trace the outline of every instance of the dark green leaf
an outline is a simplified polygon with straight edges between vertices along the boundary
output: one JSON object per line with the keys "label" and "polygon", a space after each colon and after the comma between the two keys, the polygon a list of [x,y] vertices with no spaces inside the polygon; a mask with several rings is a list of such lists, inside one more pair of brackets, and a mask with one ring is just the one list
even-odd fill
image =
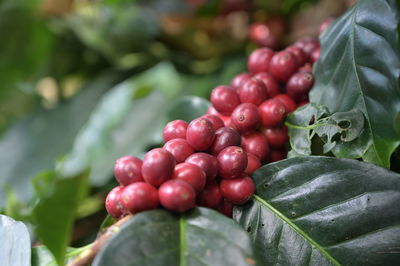
{"label": "dark green leaf", "polygon": [[272,265],[397,265],[400,258],[400,209],[398,205],[400,198],[400,175],[375,165],[354,160],[323,157],[299,157],[285,160],[264,166],[253,174],[257,192],[249,204],[234,209],[234,219],[250,232],[256,248],[263,254],[263,265]]}
{"label": "dark green leaf", "polygon": [[356,109],[360,110],[365,116],[370,141],[366,140],[359,145],[363,148],[362,159],[388,168],[390,164],[389,160],[391,154],[400,143],[400,123],[398,122],[400,109],[400,90],[398,81],[400,70],[397,27],[398,23],[398,15],[392,1],[380,0],[359,1],[350,9],[330,26],[328,31],[321,36],[321,56],[314,68],[316,83],[310,94],[311,102],[326,105],[331,113],[346,112]]}
{"label": "dark green leaf", "polygon": [[120,231],[102,248],[95,259],[93,265],[97,266],[102,265],[124,266],[133,265],[208,265],[252,265],[256,263],[250,238],[243,229],[232,220],[210,209],[202,208],[196,208],[184,214],[176,214],[163,210],[156,210],[139,213],[121,227]]}
{"label": "dark green leaf", "polygon": [[179,99],[176,103],[168,112],[167,116],[169,121],[180,119],[188,122],[205,114],[207,110],[210,105],[209,101],[203,98],[186,96]]}

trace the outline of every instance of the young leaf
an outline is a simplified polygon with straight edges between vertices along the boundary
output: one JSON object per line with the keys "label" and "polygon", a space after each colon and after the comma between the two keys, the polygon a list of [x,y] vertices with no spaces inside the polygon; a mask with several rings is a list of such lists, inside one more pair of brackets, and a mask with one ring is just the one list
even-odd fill
{"label": "young leaf", "polygon": [[263,254],[262,262],[265,265],[395,265],[400,260],[400,211],[398,204],[400,197],[400,175],[375,165],[354,160],[325,157],[312,157],[308,156],[289,159],[267,165],[255,172],[253,176],[256,186],[256,194],[248,204],[234,208],[234,219],[249,231],[257,249]]}

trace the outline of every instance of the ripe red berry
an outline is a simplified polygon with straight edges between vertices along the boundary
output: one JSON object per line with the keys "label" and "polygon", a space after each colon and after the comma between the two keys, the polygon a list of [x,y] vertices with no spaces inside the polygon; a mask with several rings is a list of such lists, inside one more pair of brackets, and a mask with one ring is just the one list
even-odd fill
{"label": "ripe red berry", "polygon": [[316,49],[312,51],[310,58],[311,62],[314,63],[319,59],[320,55],[320,47],[316,48]]}
{"label": "ripe red berry", "polygon": [[158,192],[156,188],[149,184],[144,182],[136,182],[126,187],[122,193],[121,198],[121,202],[123,207],[129,212],[133,214],[141,211],[154,209],[158,207],[159,203]]}
{"label": "ripe red berry", "polygon": [[249,32],[249,36],[252,41],[257,44],[261,46],[267,47],[273,49],[277,48],[277,39],[271,31],[267,25],[260,23],[253,23],[250,27]]}
{"label": "ripe red berry", "polygon": [[319,41],[313,38],[307,37],[305,38],[304,38],[295,42],[294,45],[302,49],[307,55],[307,56],[311,56],[312,51],[314,51],[318,46],[319,48]]}
{"label": "ripe red berry", "polygon": [[271,59],[269,67],[269,72],[275,77],[279,80],[283,82],[286,82],[290,77],[298,68],[297,62],[295,56],[290,52],[286,51],[282,51],[277,53],[271,58]]}
{"label": "ripe red berry", "polygon": [[239,89],[239,97],[241,102],[244,103],[251,103],[257,106],[261,104],[268,97],[268,93],[264,83],[260,80],[256,79],[250,79],[243,83],[242,85]]}
{"label": "ripe red berry", "polygon": [[251,74],[249,73],[241,73],[237,75],[236,75],[231,81],[230,85],[233,89],[238,90],[241,85],[248,80],[251,79]]}
{"label": "ripe red berry", "polygon": [[211,122],[211,121],[205,118],[198,118],[192,121],[191,121],[187,129],[186,140],[195,150],[199,151],[203,151],[208,149],[212,144],[214,140],[215,136],[215,131]]}
{"label": "ripe red berry", "polygon": [[185,161],[187,157],[188,157],[195,152],[194,151],[190,144],[184,139],[173,139],[165,143],[165,144],[163,148],[170,152],[174,157],[176,161],[176,163],[180,163]]}
{"label": "ripe red berry", "polygon": [[211,105],[210,105],[207,110],[207,113],[206,114],[216,115],[217,116],[221,116],[221,114]]}
{"label": "ripe red berry", "polygon": [[219,187],[218,183],[217,183],[213,181],[208,183],[207,184],[203,191],[198,195],[197,200],[197,204],[200,206],[211,208],[216,208],[221,202],[223,198],[222,197]]}
{"label": "ripe red berry", "polygon": [[281,90],[280,86],[278,82],[271,74],[262,72],[264,73],[259,73],[253,76],[255,77],[252,78],[256,79],[261,80],[264,84],[266,88],[268,97],[266,98],[271,98],[279,94]]}
{"label": "ripe red berry", "polygon": [[121,186],[126,186],[132,183],[136,182],[143,181],[142,173],[141,172],[142,164],[142,160],[136,157],[130,156],[125,156],[120,158],[115,161],[114,170],[114,176]]}
{"label": "ripe red berry", "polygon": [[247,63],[249,72],[253,73],[254,74],[262,72],[268,72],[269,65],[272,57],[273,57],[274,53],[274,51],[268,48],[259,48],[251,53],[248,59]]}
{"label": "ripe red berry", "polygon": [[200,118],[205,118],[209,120],[212,124],[215,131],[222,127],[224,127],[224,122],[220,117],[216,115],[215,115],[208,114],[204,115]]}
{"label": "ripe red berry", "polygon": [[185,139],[186,137],[186,132],[188,124],[185,121],[181,120],[175,120],[170,122],[164,127],[163,134],[163,138],[165,142],[166,142],[172,139],[180,138]]}
{"label": "ripe red berry", "polygon": [[206,175],[205,173],[199,166],[184,162],[186,163],[181,163],[176,165],[175,168],[174,173],[172,178],[182,180],[186,182],[191,185],[198,195],[201,191],[202,191],[206,183]]}
{"label": "ripe red berry", "polygon": [[220,187],[221,192],[224,198],[230,201],[231,203],[239,205],[247,202],[254,193],[255,187],[253,180],[248,176],[243,173],[240,177],[233,179],[225,179],[221,180]]}
{"label": "ripe red berry", "polygon": [[308,93],[312,87],[314,83],[314,79],[312,74],[308,72],[297,72],[289,79],[286,85],[286,92],[288,96],[289,96],[297,102],[299,102],[303,100],[308,97]]}
{"label": "ripe red berry", "polygon": [[262,166],[261,162],[259,158],[251,153],[247,153],[248,159],[248,164],[245,170],[245,173],[249,175],[250,175]]}
{"label": "ripe red berry", "polygon": [[219,153],[221,151],[225,148],[231,146],[240,146],[241,140],[240,134],[235,130],[231,128],[227,127],[222,127],[216,131],[214,141],[210,149],[210,153],[216,157]]}
{"label": "ripe red berry", "polygon": [[212,104],[218,112],[222,114],[223,115],[230,115],[233,110],[240,104],[239,96],[235,90],[227,86],[222,85],[215,87],[211,93],[210,99]]}
{"label": "ripe red berry", "polygon": [[332,22],[333,21],[333,17],[329,17],[323,21],[320,25],[319,30],[319,35],[321,35]]}
{"label": "ripe red berry", "polygon": [[196,165],[202,169],[205,173],[208,181],[214,180],[216,177],[218,173],[218,163],[217,158],[209,154],[205,153],[195,153],[193,154],[187,158],[185,162]]}
{"label": "ripe red berry", "polygon": [[302,67],[300,67],[298,71],[301,72],[310,72],[311,74],[312,70],[312,65],[309,63],[304,64]]}
{"label": "ripe red berry", "polygon": [[286,116],[286,108],[284,104],[280,101],[274,98],[273,98],[263,102],[258,108],[261,119],[261,122],[263,126],[270,127],[274,127],[278,125],[283,122],[283,121]]}
{"label": "ripe red berry", "polygon": [[293,45],[286,48],[285,50],[291,52],[295,57],[298,66],[303,66],[306,62],[308,57],[306,53],[300,48],[296,46]]}
{"label": "ripe red berry", "polygon": [[286,94],[279,94],[272,98],[278,100],[283,103],[286,109],[286,114],[287,114],[294,111],[296,108],[296,102]]}
{"label": "ripe red berry", "polygon": [[222,150],[217,157],[220,176],[224,178],[234,178],[240,175],[246,169],[248,161],[246,152],[240,147],[236,146],[231,146]]}
{"label": "ripe red berry", "polygon": [[280,127],[270,128],[262,128],[262,133],[264,134],[268,141],[270,147],[277,148],[281,148],[279,147],[285,146],[289,139],[288,134],[288,130],[286,126],[278,126]]}
{"label": "ripe red berry", "polygon": [[274,162],[282,160],[286,158],[287,153],[285,149],[271,149],[269,159],[270,157],[270,162]]}
{"label": "ripe red berry", "polygon": [[269,144],[266,137],[262,133],[255,131],[254,132],[250,132],[246,134],[242,135],[242,148],[248,153],[250,153],[256,156],[262,161],[264,161],[267,157],[269,153]]}
{"label": "ripe red berry", "polygon": [[255,105],[251,103],[244,103],[240,105],[233,111],[233,112],[231,116],[231,121],[237,131],[241,133],[256,129],[258,126],[260,122],[260,115],[259,110],[256,105]]}
{"label": "ripe red berry", "polygon": [[225,199],[223,199],[223,200],[219,206],[217,208],[218,211],[223,214],[227,216],[228,217],[232,217],[233,211],[233,204]]}
{"label": "ripe red berry", "polygon": [[307,100],[304,100],[297,104],[297,108],[299,108],[309,103],[309,102],[308,98]]}
{"label": "ripe red berry", "polygon": [[118,187],[113,188],[108,194],[105,201],[105,206],[107,211],[112,217],[117,218],[121,217],[125,212],[126,212],[121,203],[121,193],[123,192],[124,188],[125,187],[120,186],[116,186]]}
{"label": "ripe red berry", "polygon": [[169,179],[170,179],[173,173],[175,165],[175,159],[173,155],[168,151],[162,148],[156,148],[149,151],[145,156],[143,161],[142,170],[143,179],[148,183],[156,187],[160,186],[164,182]]}
{"label": "ripe red berry", "polygon": [[160,186],[159,191],[159,199],[162,206],[167,209],[171,211],[178,212],[184,212],[194,207],[195,203],[196,195],[195,190],[187,182],[177,179],[173,179],[167,181]]}

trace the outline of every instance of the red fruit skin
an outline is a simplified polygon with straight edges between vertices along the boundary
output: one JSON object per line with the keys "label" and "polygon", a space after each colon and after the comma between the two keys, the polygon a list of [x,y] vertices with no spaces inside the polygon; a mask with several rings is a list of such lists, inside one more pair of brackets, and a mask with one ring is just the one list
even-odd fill
{"label": "red fruit skin", "polygon": [[268,142],[270,147],[275,148],[280,148],[284,146],[285,146],[289,139],[288,132],[288,130],[286,126],[278,126],[280,127],[270,128],[262,128],[261,131],[265,136]]}
{"label": "red fruit skin", "polygon": [[310,60],[313,64],[319,59],[320,55],[320,47],[316,48],[316,49],[312,51],[310,58]]}
{"label": "red fruit skin", "polygon": [[158,207],[159,205],[158,191],[155,187],[147,183],[143,182],[136,182],[126,187],[122,193],[121,198],[121,202],[123,207],[129,212],[133,214],[142,211],[154,209]]}
{"label": "red fruit skin", "polygon": [[295,42],[294,45],[295,46],[300,48],[306,53],[308,57],[311,56],[312,51],[314,51],[318,46],[319,48],[319,41],[313,38],[307,37],[305,38],[304,38]]}
{"label": "red fruit skin", "polygon": [[219,153],[221,151],[225,148],[231,146],[240,146],[241,140],[240,134],[235,130],[231,128],[227,127],[222,127],[216,131],[214,141],[210,149],[210,153],[216,157]]}
{"label": "red fruit skin", "polygon": [[286,158],[287,154],[286,150],[284,149],[271,149],[270,152],[270,162],[274,162],[282,160]]}
{"label": "red fruit skin", "polygon": [[308,56],[302,49],[296,46],[290,46],[285,49],[285,50],[292,53],[294,55],[298,66],[302,66],[306,63]]}
{"label": "red fruit skin", "polygon": [[207,111],[206,115],[207,114],[215,115],[220,117],[222,115],[211,105],[210,105],[207,110]]}
{"label": "red fruit skin", "polygon": [[239,92],[239,96],[241,103],[251,103],[257,106],[261,104],[268,97],[268,93],[264,83],[263,81],[256,79],[251,79],[247,81],[240,87]]}
{"label": "red fruit skin", "polygon": [[236,146],[231,146],[224,149],[219,153],[217,158],[218,162],[219,174],[222,178],[226,178],[229,179],[234,178],[240,175],[246,169],[248,161],[246,152],[240,147]]}
{"label": "red fruit skin", "polygon": [[309,63],[304,64],[302,67],[299,68],[298,72],[307,72],[311,73],[312,71],[312,65]]}
{"label": "red fruit skin", "polygon": [[210,100],[212,104],[217,111],[223,115],[230,115],[231,113],[240,103],[239,97],[235,90],[227,86],[223,85],[215,87],[211,93]]}
{"label": "red fruit skin", "polygon": [[248,201],[254,193],[255,187],[253,180],[248,176],[243,173],[240,177],[233,179],[225,179],[221,180],[220,187],[221,192],[224,198],[236,205],[241,205]]}
{"label": "red fruit skin", "polygon": [[231,80],[231,81],[230,85],[233,89],[238,90],[243,83],[250,79],[251,79],[252,75],[249,73],[241,73],[237,75]]}
{"label": "red fruit skin", "polygon": [[304,100],[299,103],[298,102],[297,108],[299,108],[309,103],[309,102],[308,98],[307,100]]}
{"label": "red fruit skin", "polygon": [[121,195],[125,188],[121,186],[117,186],[112,189],[108,194],[105,201],[105,206],[108,213],[108,214],[117,219],[119,218],[126,212],[121,203]]}
{"label": "red fruit skin", "polygon": [[264,84],[266,88],[267,92],[267,98],[271,98],[277,95],[281,92],[281,89],[279,83],[271,74],[262,72],[263,73],[259,73],[253,76],[253,79],[257,79],[262,81]]}
{"label": "red fruit skin", "polygon": [[182,180],[186,182],[191,185],[196,192],[196,194],[198,194],[202,191],[206,184],[206,175],[205,173],[199,166],[184,162],[186,163],[181,163],[176,165],[175,168],[174,173],[172,178]]}
{"label": "red fruit skin", "polygon": [[208,183],[207,184],[202,192],[198,195],[197,200],[197,204],[204,207],[211,208],[217,208],[218,206],[222,201],[222,195],[220,191],[218,183],[217,183],[213,181]]}
{"label": "red fruit skin", "polygon": [[148,183],[156,187],[160,186],[164,182],[169,179],[170,179],[173,173],[176,162],[174,156],[168,151],[162,148],[156,148],[149,151],[145,156],[143,161],[142,170],[142,175],[144,180]]}
{"label": "red fruit skin", "polygon": [[282,123],[284,120],[286,116],[287,112],[286,106],[280,101],[274,98],[273,98],[263,102],[258,108],[261,119],[261,124],[266,127],[274,127]]}
{"label": "red fruit skin", "polygon": [[167,181],[160,186],[159,191],[159,199],[162,206],[167,209],[174,212],[179,212],[179,213],[187,211],[195,206],[196,193],[192,186],[186,182],[182,180],[177,179],[173,179]]}
{"label": "red fruit skin", "polygon": [[270,61],[274,54],[274,51],[268,48],[259,48],[254,51],[249,55],[247,63],[248,69],[250,73],[254,74],[262,72],[268,72]]}
{"label": "red fruit skin", "polygon": [[169,141],[162,147],[168,151],[174,156],[176,163],[180,163],[185,161],[187,157],[188,157],[195,152],[194,151],[190,144],[184,139],[173,139]]}
{"label": "red fruit skin", "polygon": [[250,153],[247,153],[248,159],[248,164],[245,170],[245,174],[250,175],[262,166],[260,159],[256,156]]}
{"label": "red fruit skin", "polygon": [[285,82],[289,79],[292,74],[296,72],[299,66],[297,65],[297,61],[295,57],[291,52],[286,51],[282,51],[277,53],[271,58],[271,59],[269,67],[269,73],[270,73],[281,82]]}
{"label": "red fruit skin", "polygon": [[186,132],[188,124],[188,123],[182,120],[175,120],[170,122],[164,127],[163,134],[163,138],[165,142],[167,142],[172,139],[180,138],[185,139],[186,137]]}
{"label": "red fruit skin", "polygon": [[120,158],[115,161],[114,170],[114,176],[121,186],[126,186],[132,183],[136,182],[143,181],[142,173],[141,172],[142,164],[142,160],[136,157],[132,156],[125,156]]}
{"label": "red fruit skin", "polygon": [[259,126],[261,117],[258,109],[257,106],[251,103],[242,103],[234,110],[231,116],[231,121],[237,131],[241,133],[247,132],[255,129]]}
{"label": "red fruit skin", "polygon": [[217,208],[218,211],[228,217],[232,218],[233,210],[233,204],[225,199],[223,199],[223,200],[219,206]]}
{"label": "red fruit skin", "polygon": [[208,149],[212,144],[214,140],[215,136],[215,131],[212,124],[210,120],[203,118],[198,118],[190,122],[187,129],[186,139],[189,144],[197,151],[203,151]]}
{"label": "red fruit skin", "polygon": [[314,78],[312,74],[308,72],[297,72],[289,79],[286,85],[286,94],[297,102],[299,102],[307,98],[308,98],[308,94],[314,83]]}
{"label": "red fruit skin", "polygon": [[319,35],[321,35],[332,22],[334,18],[333,17],[329,17],[323,21],[320,25],[319,30]]}
{"label": "red fruit skin", "polygon": [[255,44],[273,49],[276,49],[278,43],[277,38],[273,34],[267,25],[260,23],[253,23],[250,27],[249,32],[249,36],[250,38]]}
{"label": "red fruit skin", "polygon": [[205,118],[209,120],[212,124],[215,131],[222,127],[224,127],[224,121],[217,115],[205,114],[207,115],[204,115],[200,118]]}
{"label": "red fruit skin", "polygon": [[286,109],[286,114],[293,112],[296,108],[297,106],[295,101],[290,97],[286,94],[279,94],[272,98],[278,100],[283,103]]}
{"label": "red fruit skin", "polygon": [[193,154],[187,158],[185,162],[188,163],[196,165],[202,169],[206,175],[207,179],[207,183],[215,179],[218,173],[218,161],[216,157],[211,155],[207,153],[195,153]]}
{"label": "red fruit skin", "polygon": [[256,156],[262,161],[264,161],[267,157],[269,153],[269,144],[266,137],[262,133],[255,131],[254,132],[250,132],[246,134],[242,135],[242,148],[248,153],[250,153]]}

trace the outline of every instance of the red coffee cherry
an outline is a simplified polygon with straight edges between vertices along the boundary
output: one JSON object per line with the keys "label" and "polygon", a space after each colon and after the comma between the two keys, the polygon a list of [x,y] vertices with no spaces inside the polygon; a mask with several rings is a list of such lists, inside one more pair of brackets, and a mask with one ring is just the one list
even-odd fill
{"label": "red coffee cherry", "polygon": [[192,121],[191,121],[187,129],[186,140],[195,150],[199,151],[203,151],[208,149],[212,144],[214,140],[215,136],[215,131],[211,122],[211,121],[205,118],[198,118]]}
{"label": "red coffee cherry", "polygon": [[270,147],[276,148],[280,148],[283,146],[285,146],[289,139],[288,134],[288,130],[286,126],[278,126],[280,127],[270,128],[262,128],[262,133],[264,134],[268,141]]}
{"label": "red coffee cherry", "polygon": [[220,117],[216,115],[215,115],[208,114],[204,115],[200,118],[205,118],[209,120],[212,124],[215,131],[222,127],[224,127],[224,122]]}
{"label": "red coffee cherry", "polygon": [[260,122],[260,115],[259,110],[256,105],[255,105],[251,103],[244,103],[240,105],[239,105],[233,112],[231,116],[231,121],[237,131],[241,133],[253,130],[257,128]]}
{"label": "red coffee cherry", "polygon": [[206,115],[207,114],[215,115],[220,117],[222,115],[211,105],[210,105],[207,110],[207,111]]}
{"label": "red coffee cherry", "polygon": [[122,193],[121,198],[121,202],[123,207],[129,212],[133,214],[142,211],[154,209],[158,207],[159,203],[158,192],[156,188],[149,184],[144,182],[136,182],[126,187]]}
{"label": "red coffee cherry", "polygon": [[261,122],[263,126],[268,127],[274,127],[278,125],[283,122],[286,116],[287,111],[286,110],[286,106],[280,101],[274,98],[264,101],[258,108],[261,119]]}
{"label": "red coffee cherry", "polygon": [[165,142],[167,142],[172,139],[180,138],[185,139],[186,137],[186,132],[188,124],[188,123],[182,120],[175,120],[170,122],[164,127],[163,134],[163,138]]}
{"label": "red coffee cherry", "polygon": [[250,132],[243,135],[242,136],[242,148],[248,153],[250,153],[256,156],[262,161],[264,161],[267,157],[269,153],[269,144],[266,137],[262,133],[255,131],[254,132]]}
{"label": "red coffee cherry", "polygon": [[285,50],[292,53],[294,55],[298,66],[303,66],[306,62],[308,58],[307,54],[300,48],[296,46],[290,46],[285,49]]}
{"label": "red coffee cherry", "polygon": [[217,208],[218,211],[228,217],[232,218],[233,210],[233,204],[225,199],[221,202],[221,203]]}
{"label": "red coffee cherry", "polygon": [[312,51],[314,51],[318,46],[319,48],[319,41],[316,39],[308,37],[307,37],[305,38],[304,38],[295,42],[294,45],[302,49],[307,55],[307,56],[311,56]]}
{"label": "red coffee cherry", "polygon": [[264,84],[261,80],[255,79],[248,79],[239,89],[239,97],[241,102],[244,103],[251,103],[257,106],[261,104],[268,97],[268,93],[266,88]]}
{"label": "red coffee cherry", "polygon": [[270,162],[274,162],[282,160],[286,158],[287,153],[285,149],[271,149],[270,152]]}
{"label": "red coffee cherry", "polygon": [[136,157],[130,156],[125,156],[120,158],[115,161],[114,170],[114,176],[121,186],[126,186],[132,183],[136,182],[143,181],[142,173],[141,172],[142,164],[142,160]]}
{"label": "red coffee cherry", "polygon": [[294,111],[296,108],[296,102],[286,94],[279,94],[272,98],[278,100],[284,104],[286,109],[286,114],[287,114]]}
{"label": "red coffee cherry", "polygon": [[250,73],[241,73],[237,75],[231,80],[231,81],[230,85],[233,89],[238,90],[243,83],[252,78]]}
{"label": "red coffee cherry", "polygon": [[175,165],[175,159],[173,155],[168,151],[162,148],[156,148],[149,151],[145,156],[143,161],[142,170],[142,175],[144,180],[148,183],[156,187],[160,186],[164,182],[169,179],[170,179],[173,173]]}
{"label": "red coffee cherry", "polygon": [[246,169],[248,161],[246,152],[241,147],[235,146],[231,146],[222,150],[217,157],[220,176],[224,178],[234,178],[240,175]]}
{"label": "red coffee cherry", "polygon": [[316,49],[312,51],[310,58],[311,62],[314,63],[319,59],[320,55],[320,47],[316,48]]}
{"label": "red coffee cherry", "polygon": [[277,53],[271,58],[271,59],[269,67],[269,72],[280,81],[285,82],[289,79],[291,75],[297,71],[298,67],[297,62],[295,56],[290,52],[286,51],[282,51]]}
{"label": "red coffee cherry", "polygon": [[250,72],[254,74],[262,72],[268,72],[270,61],[274,54],[274,51],[268,48],[260,48],[252,52],[248,58],[247,64],[249,71]]}
{"label": "red coffee cherry", "polygon": [[216,157],[219,153],[221,151],[225,148],[231,146],[240,146],[241,140],[240,134],[235,130],[231,128],[227,127],[222,127],[216,131],[214,141],[210,149],[210,153]]}
{"label": "red coffee cherry", "polygon": [[196,195],[195,191],[191,185],[184,181],[177,179],[173,179],[167,181],[160,186],[159,191],[159,199],[162,206],[167,209],[174,212],[184,212],[194,207],[195,203]]}
{"label": "red coffee cherry", "polygon": [[121,193],[123,192],[124,188],[125,187],[120,186],[116,186],[118,187],[113,188],[108,194],[105,201],[105,206],[108,213],[108,214],[117,219],[119,218],[126,212],[121,203]]}
{"label": "red coffee cherry", "polygon": [[302,67],[299,68],[298,72],[307,72],[312,73],[312,65],[309,63],[304,64]]}
{"label": "red coffee cherry", "polygon": [[174,157],[177,164],[185,161],[187,157],[188,157],[195,152],[194,151],[190,144],[184,139],[173,139],[165,143],[165,144],[163,148],[170,152]]}
{"label": "red coffee cherry", "polygon": [[297,108],[299,108],[309,103],[309,102],[308,98],[307,100],[304,100],[297,104]]}
{"label": "red coffee cherry", "polygon": [[264,84],[266,88],[268,97],[266,98],[271,98],[279,94],[281,90],[280,86],[278,82],[271,74],[262,72],[264,73],[259,73],[253,76],[253,79],[257,79],[262,81]]}
{"label": "red coffee cherry", "polygon": [[215,87],[211,93],[210,99],[212,104],[218,112],[222,114],[223,115],[230,115],[231,113],[240,103],[239,97],[235,90],[227,86],[223,85]]}
{"label": "red coffee cherry", "polygon": [[222,197],[219,187],[218,183],[217,183],[213,181],[208,183],[207,184],[203,191],[198,195],[197,200],[197,204],[200,206],[211,208],[216,208],[221,202],[223,198]]}
{"label": "red coffee cherry", "polygon": [[271,31],[267,25],[260,23],[253,23],[250,27],[249,32],[249,36],[251,40],[255,43],[260,46],[264,46],[269,48],[274,49],[277,47],[277,39]]}
{"label": "red coffee cherry", "polygon": [[308,72],[297,72],[289,79],[286,85],[286,92],[288,96],[289,96],[297,102],[299,102],[303,100],[308,97],[308,94],[314,83],[314,79],[312,74]]}
{"label": "red coffee cherry", "polygon": [[206,175],[207,179],[207,181],[210,181],[215,179],[218,173],[218,162],[217,158],[209,154],[205,153],[195,153],[193,154],[187,158],[185,162],[196,165],[202,169]]}
{"label": "red coffee cherry", "polygon": [[205,173],[199,166],[184,162],[186,163],[181,163],[176,165],[175,168],[174,173],[172,178],[182,180],[186,182],[191,185],[198,195],[201,191],[202,191],[206,184],[206,175]]}
{"label": "red coffee cherry", "polygon": [[250,175],[262,166],[261,162],[259,158],[251,153],[247,153],[248,159],[248,164],[245,170],[245,173],[249,175]]}
{"label": "red coffee cherry", "polygon": [[332,22],[333,21],[333,17],[329,17],[323,21],[320,25],[319,30],[319,35],[321,35]]}
{"label": "red coffee cherry", "polygon": [[234,204],[238,205],[243,204],[249,200],[254,193],[255,187],[253,180],[248,176],[243,173],[240,177],[233,179],[225,179],[221,180],[220,187],[221,192],[224,198]]}

